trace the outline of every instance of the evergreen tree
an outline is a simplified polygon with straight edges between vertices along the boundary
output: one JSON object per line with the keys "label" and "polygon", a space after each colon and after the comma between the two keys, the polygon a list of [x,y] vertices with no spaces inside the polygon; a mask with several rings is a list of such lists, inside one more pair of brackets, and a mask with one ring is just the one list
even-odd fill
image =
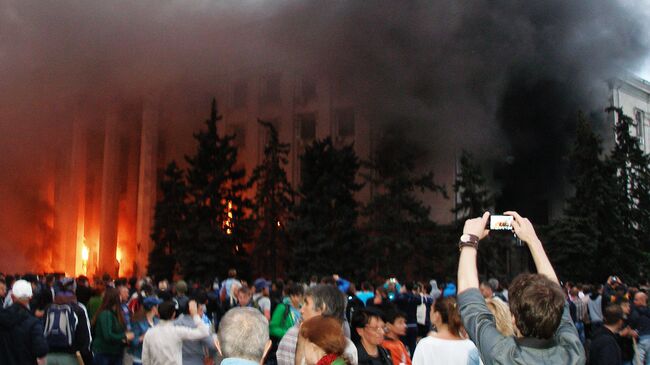
{"label": "evergreen tree", "polygon": [[256,223],[255,234],[256,238],[253,255],[259,273],[267,277],[277,278],[279,268],[286,268],[288,263],[287,252],[287,238],[285,229],[293,203],[294,192],[288,181],[284,167],[288,162],[288,156],[290,148],[289,144],[280,143],[277,130],[272,124],[258,119],[258,122],[265,128],[269,139],[264,149],[264,158],[262,162],[253,172],[248,187],[256,187],[252,218]]}
{"label": "evergreen tree", "polygon": [[649,262],[647,253],[650,248],[649,234],[650,230],[650,157],[641,150],[639,139],[630,134],[630,129],[636,126],[632,118],[624,114],[621,108],[610,107],[606,111],[615,113],[615,135],[616,143],[609,159],[609,164],[617,180],[616,200],[617,204],[615,213],[620,212],[623,228],[619,241],[612,249],[622,251],[621,261],[617,264],[631,275],[638,274],[639,266]]}
{"label": "evergreen tree", "polygon": [[186,201],[187,195],[183,172],[177,165],[173,160],[165,170],[160,186],[162,197],[156,204],[153,229],[151,235],[154,245],[149,255],[148,273],[159,280],[164,279],[172,280],[177,261],[175,256],[178,248],[182,246],[180,240],[187,235],[185,231],[185,220],[187,216],[187,208]]}
{"label": "evergreen tree", "polygon": [[290,226],[293,256],[291,271],[294,276],[302,276],[306,274],[329,275],[336,273],[350,277],[355,275],[360,266],[359,254],[360,234],[357,227],[358,204],[353,195],[363,187],[355,181],[360,165],[359,160],[352,145],[336,148],[329,137],[307,147],[301,158],[301,182],[299,188],[299,202],[295,209],[295,219]]}
{"label": "evergreen tree", "polygon": [[468,152],[463,150],[460,157],[460,167],[453,187],[457,197],[456,204],[452,211],[456,216],[457,222],[462,223],[467,219],[481,216],[486,211],[488,211],[493,204],[492,198],[486,187],[487,184],[480,167],[474,160],[472,155]]}
{"label": "evergreen tree", "polygon": [[365,250],[367,254],[368,264],[379,276],[395,275],[403,277],[416,267],[423,270],[431,270],[430,264],[426,266],[415,265],[414,256],[426,257],[430,261],[434,244],[431,239],[436,225],[429,218],[430,208],[423,203],[420,194],[440,193],[446,197],[445,189],[434,182],[433,171],[418,175],[417,170],[425,155],[424,150],[405,136],[401,128],[390,127],[380,141],[374,153],[374,159],[368,164],[373,174],[366,177],[373,187],[374,194],[364,210],[369,241]]}
{"label": "evergreen tree", "polygon": [[210,118],[206,120],[207,129],[194,134],[198,147],[195,156],[185,156],[189,165],[187,173],[187,183],[189,199],[189,212],[187,222],[187,238],[182,240],[184,244],[178,255],[182,271],[186,275],[193,278],[211,279],[233,267],[241,267],[246,255],[243,246],[249,227],[244,213],[251,203],[242,196],[246,188],[244,180],[245,170],[236,167],[237,159],[237,148],[233,143],[235,135],[220,136],[217,129],[217,122],[222,119],[218,114],[216,100],[213,100]]}

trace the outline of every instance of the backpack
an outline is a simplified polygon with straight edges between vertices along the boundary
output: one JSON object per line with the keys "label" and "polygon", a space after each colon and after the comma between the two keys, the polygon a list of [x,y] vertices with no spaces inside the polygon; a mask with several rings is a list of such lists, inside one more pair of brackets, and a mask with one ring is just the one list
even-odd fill
{"label": "backpack", "polygon": [[59,305],[55,304],[51,304],[48,309],[46,315],[46,320],[45,324],[44,335],[50,348],[59,349],[71,348],[74,342],[74,337],[78,322],[78,318],[69,304],[65,304]]}
{"label": "backpack", "polygon": [[417,322],[417,323],[421,325],[425,325],[426,323],[426,304],[424,296],[420,293],[421,303],[421,304],[417,306],[416,314]]}

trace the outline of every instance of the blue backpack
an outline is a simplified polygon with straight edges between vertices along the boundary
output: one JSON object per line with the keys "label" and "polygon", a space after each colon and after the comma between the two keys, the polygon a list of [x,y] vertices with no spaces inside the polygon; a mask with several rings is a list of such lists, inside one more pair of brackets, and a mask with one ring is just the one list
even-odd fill
{"label": "blue backpack", "polygon": [[78,322],[78,319],[71,306],[67,304],[58,305],[56,304],[51,304],[46,313],[46,320],[44,334],[50,348],[57,349],[62,349],[71,348],[74,342],[74,337]]}

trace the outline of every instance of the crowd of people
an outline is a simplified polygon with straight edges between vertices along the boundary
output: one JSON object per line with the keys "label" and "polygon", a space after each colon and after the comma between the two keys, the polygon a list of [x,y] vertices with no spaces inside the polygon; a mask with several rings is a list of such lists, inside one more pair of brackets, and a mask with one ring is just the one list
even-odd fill
{"label": "crowd of people", "polygon": [[363,282],[357,285],[335,274],[300,282],[277,280],[273,283],[263,278],[245,281],[232,268],[225,279],[205,283],[181,280],[174,282],[149,278],[111,278],[108,274],[91,282],[87,277],[68,278],[60,275],[0,275],[0,364],[95,364],[99,365],[180,364],[356,365],[527,364],[650,364],[650,311],[647,307],[648,285],[625,285],[617,276],[610,276],[604,285],[560,283],[530,222],[515,212],[507,212],[514,217],[513,230],[530,250],[538,273],[522,273],[508,285],[493,278],[480,282],[476,265],[480,240],[490,232],[485,229],[489,214],[467,221],[459,243],[460,255],[457,282],[400,282],[393,277],[377,283]]}

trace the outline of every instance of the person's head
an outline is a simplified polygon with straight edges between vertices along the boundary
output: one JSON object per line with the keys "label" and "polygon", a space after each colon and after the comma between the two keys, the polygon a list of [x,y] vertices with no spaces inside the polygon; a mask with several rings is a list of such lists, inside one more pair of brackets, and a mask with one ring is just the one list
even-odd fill
{"label": "person's head", "polygon": [[507,304],[506,304],[501,300],[497,298],[486,298],[486,304],[491,313],[494,315],[497,329],[502,335],[507,336],[513,336],[514,332],[511,313]]}
{"label": "person's head", "polygon": [[577,298],[579,295],[579,288],[576,286],[572,286],[574,287],[571,287],[569,292],[571,297],[573,298]]}
{"label": "person's head", "polygon": [[624,314],[623,310],[619,304],[609,304],[605,309],[603,313],[603,319],[605,325],[610,327],[615,330],[619,330],[622,327]]}
{"label": "person's head", "polygon": [[118,288],[119,292],[119,296],[121,303],[124,303],[128,301],[129,299],[129,291],[128,287],[124,285],[120,285]]}
{"label": "person's head", "polygon": [[188,287],[187,283],[183,280],[179,280],[174,284],[174,288],[177,296],[183,296],[187,293],[188,289]]}
{"label": "person's head", "polygon": [[233,279],[237,277],[237,270],[233,268],[231,268],[230,270],[229,268],[228,274],[228,278],[232,278]]}
{"label": "person's head", "polygon": [[340,357],[344,352],[347,344],[343,329],[340,322],[333,317],[315,316],[303,322],[300,328],[300,336],[306,340],[304,351],[306,365],[316,365],[323,356],[332,354]]}
{"label": "person's head", "polygon": [[125,322],[122,311],[120,307],[121,303],[119,290],[115,288],[110,287],[106,287],[103,297],[102,302],[93,319],[93,324],[95,324],[98,316],[101,312],[106,311],[112,311],[117,317],[120,324],[124,326]]}
{"label": "person's head", "polygon": [[150,296],[143,299],[143,308],[146,314],[147,313],[151,313],[154,315],[159,315],[158,308],[160,304],[162,304],[161,300],[153,296]]}
{"label": "person's head", "polygon": [[541,339],[550,339],[553,335],[558,327],[562,316],[565,300],[565,295],[561,287],[547,277],[541,274],[535,274],[525,273],[516,277],[511,284],[509,292],[509,299],[510,309],[512,313],[516,330],[524,337],[533,337]]}
{"label": "person's head", "polygon": [[296,308],[299,308],[302,301],[303,300],[304,290],[303,286],[298,284],[291,284],[286,287],[285,291],[290,300],[292,305]]}
{"label": "person's head", "polygon": [[630,303],[628,299],[624,297],[617,297],[617,300],[614,302],[620,305],[623,312],[624,316],[628,316],[630,314],[631,310]]}
{"label": "person's head", "polygon": [[13,301],[22,305],[28,308],[29,302],[33,295],[33,289],[31,283],[25,280],[20,280],[14,281],[12,288],[12,293],[11,293]]}
{"label": "person's head", "polygon": [[637,292],[634,296],[634,302],[635,307],[646,307],[647,305],[647,296],[645,293],[641,292]]}
{"label": "person's head", "polygon": [[168,280],[164,279],[158,282],[158,287],[159,291],[168,291],[169,287],[169,283]]}
{"label": "person's head", "polygon": [[330,285],[320,284],[306,290],[304,297],[304,303],[301,309],[302,318],[306,320],[315,316],[320,315],[333,317],[341,321],[345,313],[346,299],[343,293],[337,288]]}
{"label": "person's head", "polygon": [[486,281],[485,281],[481,283],[479,287],[481,293],[484,298],[488,299],[493,297],[493,290],[490,284]]}
{"label": "person's head", "polygon": [[451,297],[447,297],[436,300],[431,309],[431,320],[438,328],[444,325],[446,325],[450,333],[455,336],[461,336],[462,325],[459,310],[455,298]]}
{"label": "person's head", "polygon": [[405,336],[407,331],[406,314],[398,309],[391,306],[384,311],[384,319],[386,327],[386,334],[399,337],[400,336]]}
{"label": "person's head", "polygon": [[495,278],[490,278],[488,281],[488,283],[491,288],[493,292],[497,292],[499,290],[500,286],[499,280]]}
{"label": "person's head", "polygon": [[250,302],[252,294],[250,290],[247,286],[243,286],[237,291],[236,295],[237,301],[239,306],[244,307],[248,306]]}
{"label": "person's head", "polygon": [[226,313],[220,322],[217,335],[219,347],[220,351],[224,358],[235,358],[244,359],[260,363],[263,359],[270,346],[268,322],[258,309],[251,308],[233,308]]}
{"label": "person's head", "polygon": [[176,316],[176,303],[175,303],[171,300],[167,300],[162,303],[159,304],[158,309],[158,313],[161,320],[172,320],[177,317]]}
{"label": "person's head", "polygon": [[269,296],[270,292],[269,291],[271,284],[270,282],[263,278],[257,278],[259,279],[255,280],[254,285],[256,293],[260,293],[264,296]]}
{"label": "person's head", "polygon": [[373,347],[379,345],[383,342],[385,330],[385,325],[382,319],[382,313],[372,308],[362,308],[362,309],[355,311],[351,320],[352,335],[355,342],[363,344],[364,346],[369,346]]}

